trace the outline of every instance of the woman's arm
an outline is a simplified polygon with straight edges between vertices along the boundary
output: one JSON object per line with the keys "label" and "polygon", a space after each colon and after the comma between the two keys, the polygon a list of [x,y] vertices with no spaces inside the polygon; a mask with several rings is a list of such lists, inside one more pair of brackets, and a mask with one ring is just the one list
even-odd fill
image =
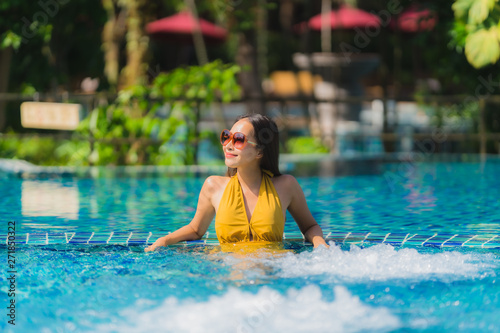
{"label": "woman's arm", "polygon": [[289,211],[307,240],[311,242],[316,247],[320,245],[328,246],[323,237],[323,233],[321,228],[316,222],[309,209],[302,189],[295,178],[292,176],[287,176],[288,185],[290,188],[290,192],[292,195],[291,201],[288,207]]}
{"label": "woman's arm", "polygon": [[162,237],[158,239],[150,246],[145,249],[146,252],[155,250],[158,247],[170,245],[182,241],[199,239],[204,235],[215,215],[215,210],[211,202],[211,197],[214,190],[214,186],[211,177],[208,177],[205,181],[199,196],[197,209],[194,217],[188,225],[182,227],[168,235]]}

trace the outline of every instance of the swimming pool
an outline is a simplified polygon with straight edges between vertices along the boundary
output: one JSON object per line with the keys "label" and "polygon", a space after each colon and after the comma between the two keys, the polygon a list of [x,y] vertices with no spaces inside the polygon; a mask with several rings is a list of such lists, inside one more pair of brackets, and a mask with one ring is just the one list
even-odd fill
{"label": "swimming pool", "polygon": [[[338,241],[332,248],[314,250],[299,239],[298,229],[288,215],[285,230],[287,251],[276,253],[258,252],[246,255],[221,253],[214,244],[215,231],[212,225],[204,242],[171,247],[152,253],[144,253],[144,243],[187,223],[192,218],[203,177],[64,179],[22,179],[6,177],[0,182],[1,203],[0,214],[5,230],[0,231],[4,240],[8,221],[16,221],[18,241],[29,245],[18,244],[16,254],[16,327],[9,325],[4,314],[0,329],[9,332],[131,332],[155,330],[170,332],[281,332],[341,331],[412,332],[496,331],[500,324],[499,250],[500,220],[500,164],[496,158],[483,163],[402,163],[381,165],[380,174],[339,177],[315,177],[299,178],[314,216],[331,239]],[[0,290],[7,305],[8,297],[7,265],[3,264]],[[1,246],[0,253],[7,259],[7,247]]]}

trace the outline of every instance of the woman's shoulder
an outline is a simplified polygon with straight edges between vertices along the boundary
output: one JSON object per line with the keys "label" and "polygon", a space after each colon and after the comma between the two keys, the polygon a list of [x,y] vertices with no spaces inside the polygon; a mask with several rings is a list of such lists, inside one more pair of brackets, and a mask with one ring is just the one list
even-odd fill
{"label": "woman's shoulder", "polygon": [[226,176],[217,176],[213,175],[208,177],[207,177],[204,183],[203,188],[203,189],[209,193],[213,193],[219,191],[227,185],[230,179],[230,177]]}
{"label": "woman's shoulder", "polygon": [[282,175],[272,177],[275,186],[279,186],[284,188],[291,189],[298,185],[298,183],[295,177],[291,175],[287,174],[280,174]]}

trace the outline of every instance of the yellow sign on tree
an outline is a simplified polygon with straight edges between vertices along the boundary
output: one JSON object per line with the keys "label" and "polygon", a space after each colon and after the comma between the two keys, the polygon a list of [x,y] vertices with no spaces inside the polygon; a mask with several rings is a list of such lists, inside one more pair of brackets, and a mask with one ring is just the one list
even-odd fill
{"label": "yellow sign on tree", "polygon": [[21,122],[23,127],[28,128],[48,129],[65,130],[75,130],[78,126],[80,119],[81,104],[61,103],[35,102],[25,102],[21,104]]}

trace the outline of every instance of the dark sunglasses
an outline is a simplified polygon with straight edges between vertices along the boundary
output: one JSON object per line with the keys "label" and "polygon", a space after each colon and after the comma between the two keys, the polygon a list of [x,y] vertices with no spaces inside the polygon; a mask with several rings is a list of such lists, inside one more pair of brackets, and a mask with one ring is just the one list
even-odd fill
{"label": "dark sunglasses", "polygon": [[229,130],[226,129],[221,132],[220,139],[220,141],[223,146],[225,146],[232,140],[233,144],[235,148],[240,150],[244,148],[247,142],[254,145],[257,145],[257,143],[249,141],[247,139],[246,135],[240,132],[231,133]]}

